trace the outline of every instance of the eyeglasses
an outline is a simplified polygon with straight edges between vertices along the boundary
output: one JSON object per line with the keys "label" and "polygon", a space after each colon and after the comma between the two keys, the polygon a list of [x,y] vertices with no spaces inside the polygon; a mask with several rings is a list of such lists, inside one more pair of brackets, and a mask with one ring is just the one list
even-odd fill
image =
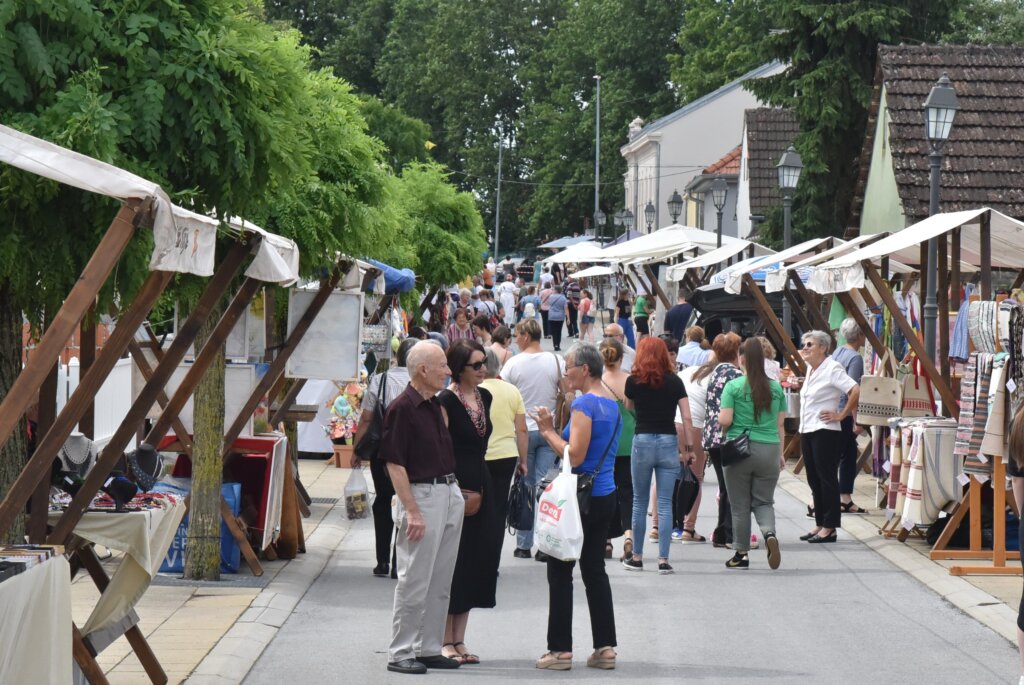
{"label": "eyeglasses", "polygon": [[480,361],[466,365],[476,371],[481,370],[484,366],[486,362],[484,361]]}
{"label": "eyeglasses", "polygon": [[580,367],[580,365],[578,365],[570,366],[566,365],[565,370],[566,373],[571,370]]}
{"label": "eyeglasses", "polygon": [[815,343],[811,341],[807,341],[803,343],[802,348],[807,349],[807,348],[811,348],[815,346]]}

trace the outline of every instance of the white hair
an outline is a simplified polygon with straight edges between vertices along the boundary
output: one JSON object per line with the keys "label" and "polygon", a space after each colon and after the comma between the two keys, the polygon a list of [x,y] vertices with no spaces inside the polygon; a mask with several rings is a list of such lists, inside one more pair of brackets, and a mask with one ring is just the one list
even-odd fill
{"label": "white hair", "polygon": [[842,336],[847,340],[855,339],[862,335],[862,330],[856,321],[852,318],[845,318],[841,324],[839,330]]}
{"label": "white hair", "polygon": [[420,366],[424,366],[428,364],[429,357],[434,349],[441,349],[439,344],[436,341],[430,340],[421,341],[412,346],[406,357],[406,365],[410,376],[414,377],[418,372]]}
{"label": "white hair", "polygon": [[804,333],[801,339],[803,341],[812,340],[827,351],[830,348],[832,340],[828,333],[820,330],[813,330]]}

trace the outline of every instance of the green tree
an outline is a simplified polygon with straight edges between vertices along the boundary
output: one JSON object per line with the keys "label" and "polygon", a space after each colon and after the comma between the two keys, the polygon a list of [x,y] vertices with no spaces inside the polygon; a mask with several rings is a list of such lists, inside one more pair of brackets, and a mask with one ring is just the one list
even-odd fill
{"label": "green tree", "polygon": [[595,131],[595,74],[601,74],[601,205],[608,216],[623,203],[621,180],[626,164],[619,151],[631,120],[638,116],[649,121],[674,111],[677,97],[670,87],[670,55],[677,51],[675,40],[683,4],[681,0],[651,2],[644,0],[593,0],[571,5],[547,36],[543,48],[521,70],[527,85],[527,103],[516,132],[523,145],[530,180],[537,183],[526,203],[530,231],[535,237],[550,233],[559,235],[582,229],[584,220],[593,214],[593,166]]}
{"label": "green tree", "polygon": [[1010,45],[1024,42],[1024,0],[964,0],[955,6],[948,29],[943,34],[941,41],[954,44],[981,44]]}
{"label": "green tree", "polygon": [[[271,194],[308,172],[312,143],[303,119],[311,107],[304,74],[308,58],[295,33],[280,33],[262,21],[245,0],[198,0],[127,4],[113,0],[50,3],[10,0],[0,5],[0,115],[8,125],[134,171],[180,193],[176,196],[201,211],[215,209],[222,214],[253,215]],[[56,311],[116,211],[116,203],[5,168],[0,170],[0,221],[5,227],[5,240],[0,248],[0,363],[0,397],[8,392],[21,359],[21,313],[38,322],[43,311]],[[215,577],[219,563],[219,444],[196,451],[197,470],[190,529],[204,577]],[[114,295],[129,302],[145,272],[152,239],[144,235],[133,242],[97,308],[103,312]],[[24,448],[12,439],[0,456],[0,496],[23,464]],[[204,420],[204,397],[222,396],[207,385],[199,389],[196,404],[197,424]]]}
{"label": "green tree", "polygon": [[770,30],[769,18],[764,9],[765,0],[684,0],[683,21],[677,37],[679,52],[668,57],[671,67],[671,78],[683,103],[692,101],[739,77],[763,63],[763,57],[758,49],[760,41]]}
{"label": "green tree", "polygon": [[414,162],[427,162],[430,158],[427,147],[430,142],[430,128],[426,123],[406,114],[395,105],[387,104],[378,98],[371,96],[364,96],[361,100],[360,114],[365,118],[369,132],[384,144],[386,161],[394,173],[399,173],[404,166]]}
{"label": "green tree", "polygon": [[793,108],[802,130],[797,142],[805,168],[794,201],[794,236],[801,237],[839,234],[847,225],[857,171],[857,162],[863,142],[879,44],[912,41],[933,42],[948,25],[951,10],[958,0],[904,0],[888,3],[860,0],[838,3],[789,0],[763,4],[773,30],[761,39],[760,50],[765,62],[776,59],[789,63],[789,68],[777,75],[749,82],[745,85],[766,103]]}

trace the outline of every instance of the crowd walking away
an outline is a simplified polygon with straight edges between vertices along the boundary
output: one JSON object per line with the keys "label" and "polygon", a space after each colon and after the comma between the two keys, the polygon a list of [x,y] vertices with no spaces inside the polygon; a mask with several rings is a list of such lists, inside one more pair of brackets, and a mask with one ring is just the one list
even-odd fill
{"label": "crowd walking away", "polygon": [[[546,646],[534,666],[545,671],[574,668],[573,577],[578,566],[586,593],[592,635],[585,666],[614,670],[619,656],[612,586],[650,568],[667,577],[687,559],[672,559],[672,543],[693,544],[708,541],[696,528],[705,473],[710,463],[717,483],[715,526],[705,530],[714,547],[723,548],[724,574],[765,564],[771,571],[781,568],[783,552],[775,514],[775,493],[785,462],[787,400],[779,376],[802,391],[798,431],[812,496],[808,510],[816,525],[799,539],[811,544],[835,543],[842,513],[858,513],[844,468],[855,441],[863,333],[850,319],[840,329],[844,342],[830,355],[834,338],[823,330],[804,333],[800,353],[807,370],[802,378],[775,362],[775,348],[764,338],[722,333],[709,344],[701,327],[679,328],[678,319],[690,306],[683,295],[674,309],[669,333],[649,336],[649,307],[622,294],[617,322],[606,325],[599,346],[581,339],[560,355],[542,349],[546,329],[557,345],[564,325],[581,338],[590,337],[594,304],[589,290],[574,289],[570,278],[559,289],[549,272],[542,295],[512,308],[519,320],[509,329],[482,304],[457,308],[447,335],[409,337],[398,346],[395,366],[368,379],[352,466],[368,459],[374,487],[375,576],[396,579],[387,670],[407,674],[477,665],[496,656],[473,648],[472,612],[496,607],[504,534],[514,533],[513,564],[527,559],[530,574],[545,569],[548,586]],[[570,547],[554,547],[536,502],[571,481],[579,534]],[[634,322],[643,334],[635,348],[629,344]],[[751,553],[763,546],[763,557]]]}

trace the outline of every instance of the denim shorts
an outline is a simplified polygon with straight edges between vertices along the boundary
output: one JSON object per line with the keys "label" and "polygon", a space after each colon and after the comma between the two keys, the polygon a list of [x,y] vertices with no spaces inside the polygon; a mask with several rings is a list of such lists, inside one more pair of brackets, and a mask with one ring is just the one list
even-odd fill
{"label": "denim shorts", "polygon": [[580,320],[582,324],[590,324],[594,323],[595,319],[595,317],[586,315],[582,315]]}

